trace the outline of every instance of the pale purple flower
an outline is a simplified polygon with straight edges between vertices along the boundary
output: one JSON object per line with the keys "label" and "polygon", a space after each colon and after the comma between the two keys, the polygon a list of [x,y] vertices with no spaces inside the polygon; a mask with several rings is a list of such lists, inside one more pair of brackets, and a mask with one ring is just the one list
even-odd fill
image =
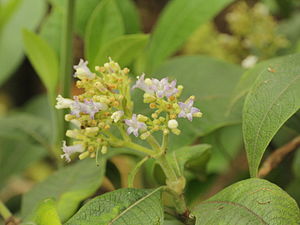
{"label": "pale purple flower", "polygon": [[89,114],[92,119],[94,119],[94,115],[101,110],[105,110],[107,109],[107,105],[103,103],[93,102],[95,101],[89,100],[91,101],[85,100],[84,103],[83,103],[78,100],[78,98],[74,97],[75,101],[73,101],[73,103],[70,108],[71,108],[71,114],[76,115],[76,117],[79,117],[81,112],[82,113]]}
{"label": "pale purple flower", "polygon": [[131,88],[133,89],[138,88],[149,94],[154,94],[154,92],[151,87],[152,85],[152,81],[149,79],[144,80],[146,79],[144,79],[145,75],[145,74],[140,75],[142,76],[136,77],[139,79],[135,82],[137,83]]}
{"label": "pale purple flower", "polygon": [[147,93],[152,95],[155,94],[158,98],[169,97],[176,94],[178,91],[178,89],[176,87],[176,80],[175,80],[170,83],[169,84],[168,78],[164,78],[160,80],[156,79],[145,79],[145,74],[141,75],[143,76],[138,77],[138,79],[133,87],[133,89],[135,88],[139,88],[146,92]]}
{"label": "pale purple flower", "polygon": [[135,115],[134,113],[131,119],[125,119],[125,122],[128,127],[127,132],[129,134],[133,133],[137,138],[138,135],[138,131],[141,130],[146,130],[147,127],[145,123],[143,122],[139,122],[137,119],[136,113]]}
{"label": "pale purple flower", "polygon": [[84,61],[83,59],[80,59],[80,61],[78,65],[73,66],[74,70],[76,71],[73,76],[76,77],[80,78],[85,77],[91,79],[95,78],[95,74],[91,72],[89,68],[87,67],[88,61]]}
{"label": "pale purple flower", "polygon": [[192,121],[193,117],[196,114],[200,113],[200,110],[198,108],[194,107],[193,108],[194,101],[193,99],[189,99],[189,100],[185,102],[187,103],[180,102],[178,103],[181,109],[180,113],[178,115],[179,118],[186,118],[191,121]]}
{"label": "pale purple flower", "polygon": [[163,98],[164,96],[169,97],[176,94],[178,91],[178,89],[176,87],[176,80],[174,80],[170,83],[169,84],[168,78],[164,78],[160,80],[156,79],[152,79],[152,83],[151,89],[155,92],[157,97],[159,98]]}
{"label": "pale purple flower", "polygon": [[106,110],[108,108],[106,104],[92,101],[92,100],[89,101],[85,100],[84,106],[82,110],[83,110],[84,113],[89,114],[92,119],[94,119],[94,115],[101,110]]}
{"label": "pale purple flower", "polygon": [[84,151],[84,148],[82,144],[78,144],[70,146],[67,146],[65,141],[63,141],[63,144],[62,149],[64,153],[64,154],[61,155],[61,158],[65,158],[67,162],[70,162],[71,160],[70,156],[75,153],[80,153]]}

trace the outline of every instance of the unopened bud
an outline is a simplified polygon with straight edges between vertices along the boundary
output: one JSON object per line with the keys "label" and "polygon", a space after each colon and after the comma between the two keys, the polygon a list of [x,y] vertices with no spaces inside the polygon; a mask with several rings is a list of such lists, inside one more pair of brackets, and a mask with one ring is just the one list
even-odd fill
{"label": "unopened bud", "polygon": [[178,135],[182,132],[178,129],[176,128],[171,130],[173,134],[174,133],[176,135]]}
{"label": "unopened bud", "polygon": [[148,119],[149,118],[143,115],[139,114],[138,113],[137,120],[140,122],[146,122]]}
{"label": "unopened bud", "polygon": [[168,121],[168,126],[170,129],[174,129],[178,127],[178,122],[174,119]]}
{"label": "unopened bud", "polygon": [[101,151],[102,154],[106,154],[108,149],[107,146],[102,146]]}
{"label": "unopened bud", "polygon": [[79,155],[79,159],[82,160],[88,157],[90,153],[87,151],[84,152]]}

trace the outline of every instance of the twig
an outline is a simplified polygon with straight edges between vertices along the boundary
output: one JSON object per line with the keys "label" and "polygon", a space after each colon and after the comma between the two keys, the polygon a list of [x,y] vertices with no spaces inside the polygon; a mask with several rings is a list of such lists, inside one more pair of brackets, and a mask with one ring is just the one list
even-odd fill
{"label": "twig", "polygon": [[269,174],[272,169],[276,168],[286,155],[294,150],[299,146],[300,146],[300,136],[295,137],[293,140],[279,148],[274,151],[264,162],[258,173],[258,177],[262,178]]}

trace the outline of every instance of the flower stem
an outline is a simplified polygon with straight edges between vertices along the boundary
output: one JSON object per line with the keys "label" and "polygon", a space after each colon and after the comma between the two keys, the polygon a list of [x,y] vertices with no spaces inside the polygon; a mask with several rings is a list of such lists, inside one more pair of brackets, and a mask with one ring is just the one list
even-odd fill
{"label": "flower stem", "polygon": [[155,152],[152,150],[142,146],[134,143],[132,142],[125,142],[124,141],[123,146],[126,147],[142,152],[150,156],[152,156]]}
{"label": "flower stem", "polygon": [[[66,11],[64,16],[63,25],[62,43],[61,47],[60,66],[60,83],[59,85],[61,89],[62,94],[65,98],[69,98],[71,95],[72,72],[73,56],[73,31],[75,4],[75,0],[66,0]],[[64,114],[66,114],[62,112],[58,114],[58,125],[60,129],[58,133],[57,143],[60,144],[68,127],[67,121],[64,121]]]}
{"label": "flower stem", "polygon": [[12,214],[9,210],[0,199],[0,213],[3,218],[5,221],[9,219],[12,215]]}

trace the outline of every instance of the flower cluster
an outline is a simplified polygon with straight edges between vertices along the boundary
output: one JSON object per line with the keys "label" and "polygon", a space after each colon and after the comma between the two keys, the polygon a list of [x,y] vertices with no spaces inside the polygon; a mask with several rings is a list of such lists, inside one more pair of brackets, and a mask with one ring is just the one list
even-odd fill
{"label": "flower cluster", "polygon": [[[64,153],[61,157],[71,162],[71,155],[75,153],[80,153],[79,158],[94,157],[99,153],[105,154],[109,147],[122,146],[122,144],[129,140],[131,134],[142,139],[147,139],[153,132],[162,131],[163,135],[167,135],[171,132],[178,135],[180,133],[177,118],[186,118],[191,121],[195,117],[203,116],[199,109],[193,106],[195,97],[191,96],[184,102],[177,101],[183,89],[182,85],[176,86],[176,80],[170,81],[166,77],[160,80],[145,78],[144,74],[138,78],[132,89],[138,88],[144,91],[144,102],[149,104],[150,109],[155,110],[149,117],[145,115],[133,113],[133,104],[131,97],[130,79],[128,75],[129,71],[127,68],[121,69],[118,63],[111,60],[102,67],[96,66],[94,74],[87,66],[89,62],[80,60],[79,64],[74,66],[75,72],[74,77],[78,78],[76,85],[78,88],[83,89],[83,93],[70,99],[58,95],[56,109],[70,109],[70,113],[65,116],[66,120],[74,124],[75,128],[66,132],[66,136],[74,139],[73,145],[67,146],[64,140],[62,148]],[[115,133],[116,129],[120,131],[121,140]]]}

